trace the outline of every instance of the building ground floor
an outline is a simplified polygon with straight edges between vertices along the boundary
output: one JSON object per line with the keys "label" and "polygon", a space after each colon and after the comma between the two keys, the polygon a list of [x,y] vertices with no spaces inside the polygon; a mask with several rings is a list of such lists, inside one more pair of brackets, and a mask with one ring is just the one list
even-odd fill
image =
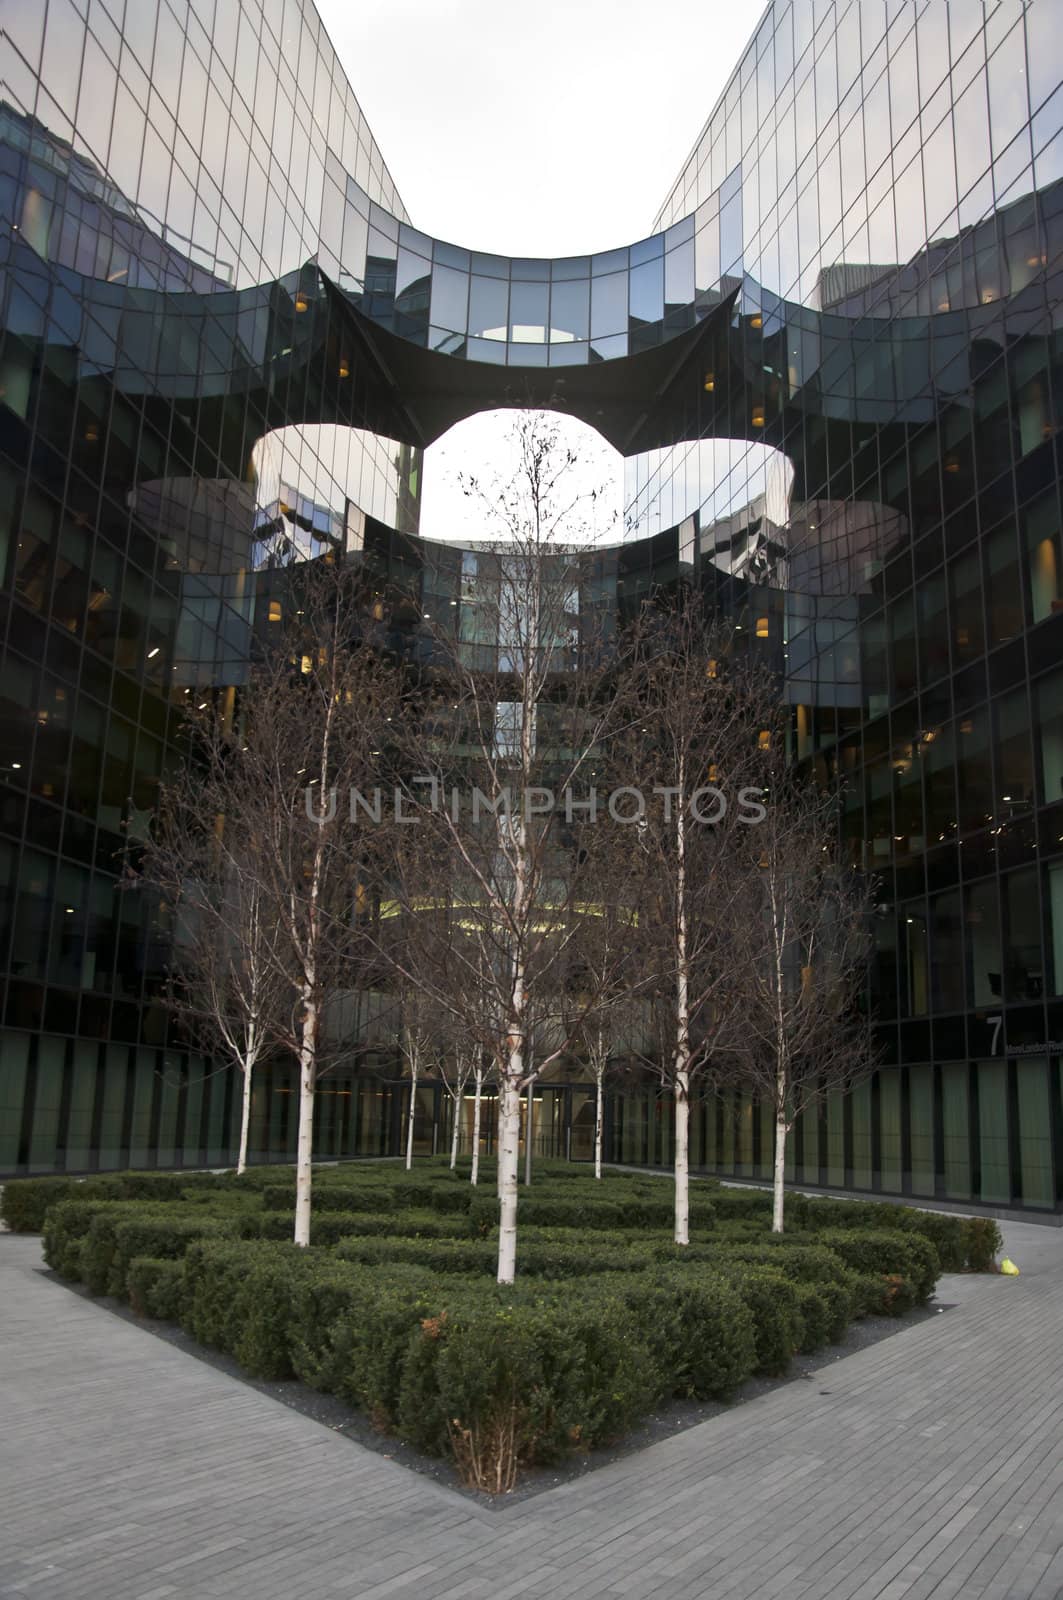
{"label": "building ground floor", "polygon": [[[790,1180],[828,1188],[1063,1212],[1063,1053],[886,1067],[848,1096],[837,1098],[798,1125],[790,1142]],[[0,1176],[145,1168],[222,1166],[233,1162],[239,1129],[239,1092],[235,1075],[198,1057],[140,1046],[9,1031],[0,1035]],[[410,1083],[362,1070],[336,1072],[322,1080],[317,1093],[315,1151],[321,1160],[398,1155],[404,1147]],[[761,1107],[737,1095],[699,1100],[691,1110],[692,1165],[700,1171],[739,1178],[770,1178],[772,1119]],[[668,1166],[672,1157],[672,1105],[667,1091],[649,1082],[606,1089],[603,1138],[605,1160],[633,1165]],[[594,1159],[595,1088],[574,1074],[570,1080],[535,1084],[530,1099],[532,1158]],[[294,1072],[275,1066],[255,1075],[249,1157],[255,1164],[294,1160],[298,1107]],[[450,1151],[455,1103],[442,1083],[424,1082],[415,1091],[414,1150],[419,1155]],[[497,1126],[497,1097],[488,1089],[481,1108],[480,1152],[493,1153]],[[459,1105],[459,1149],[468,1154],[473,1133],[474,1101],[470,1090]],[[528,1134],[528,1103],[522,1115],[522,1147]]]}

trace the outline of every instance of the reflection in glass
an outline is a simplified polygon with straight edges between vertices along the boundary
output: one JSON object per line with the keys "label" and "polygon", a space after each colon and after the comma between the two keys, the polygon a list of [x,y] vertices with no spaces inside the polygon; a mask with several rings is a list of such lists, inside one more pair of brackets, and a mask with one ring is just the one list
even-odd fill
{"label": "reflection in glass", "polygon": [[508,322],[508,285],[505,280],[473,274],[470,280],[469,331],[471,335],[505,339]]}
{"label": "reflection in glass", "polygon": [[510,318],[511,338],[517,342],[544,342],[546,337],[547,314],[549,291],[548,284],[519,281],[515,281],[511,284],[510,297]]}
{"label": "reflection in glass", "polygon": [[467,275],[450,268],[437,265],[432,274],[431,307],[431,322],[435,327],[464,332],[467,326],[469,279]]}
{"label": "reflection in glass", "polygon": [[630,273],[630,315],[632,323],[653,323],[661,320],[663,316],[663,261],[659,258],[632,269]]}
{"label": "reflection in glass", "polygon": [[550,316],[551,341],[555,343],[588,338],[589,329],[589,280],[585,278],[570,281],[554,282],[551,289]]}
{"label": "reflection in glass", "polygon": [[628,315],[628,279],[626,274],[618,273],[610,276],[595,278],[592,283],[591,302],[591,338],[597,340],[603,336],[619,333],[626,330]]}

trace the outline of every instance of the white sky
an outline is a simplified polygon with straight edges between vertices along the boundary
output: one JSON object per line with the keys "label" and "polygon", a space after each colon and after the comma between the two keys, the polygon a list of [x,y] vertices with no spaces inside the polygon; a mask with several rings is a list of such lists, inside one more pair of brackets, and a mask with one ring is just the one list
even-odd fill
{"label": "white sky", "polygon": [[[467,247],[513,255],[579,254],[633,242],[646,234],[764,10],[759,0],[458,0],[317,0],[318,9],[416,228]],[[426,537],[472,538],[468,505],[454,481],[458,469],[477,470],[488,450],[498,456],[507,426],[504,414],[490,414],[465,423],[426,453],[421,528]],[[589,482],[612,473],[618,509],[622,498],[622,460],[605,444],[588,465]],[[587,434],[573,423],[573,444],[585,451]]]}

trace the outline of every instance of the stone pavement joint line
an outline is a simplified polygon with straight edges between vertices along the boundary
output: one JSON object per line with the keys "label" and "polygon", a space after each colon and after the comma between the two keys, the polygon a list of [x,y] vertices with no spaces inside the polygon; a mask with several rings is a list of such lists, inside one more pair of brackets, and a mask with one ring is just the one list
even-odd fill
{"label": "stone pavement joint line", "polygon": [[344,1600],[769,1600],[1060,1600],[1063,1595],[1063,1386],[1055,1346],[1063,1316],[1063,1232],[1009,1221],[1005,1249],[1023,1268],[1020,1279],[947,1277],[938,1300],[955,1308],[835,1363],[813,1383],[795,1382],[530,1501],[490,1510],[353,1443],[64,1289],[42,1272],[37,1238],[0,1237],[0,1600]]}

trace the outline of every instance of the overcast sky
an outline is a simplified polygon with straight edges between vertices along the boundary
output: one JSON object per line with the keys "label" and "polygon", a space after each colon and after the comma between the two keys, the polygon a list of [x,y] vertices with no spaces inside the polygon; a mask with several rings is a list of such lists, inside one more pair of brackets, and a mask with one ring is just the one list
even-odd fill
{"label": "overcast sky", "polygon": [[[633,242],[650,231],[654,218],[764,10],[759,0],[450,0],[317,0],[318,8],[415,227],[468,247],[514,255],[579,254]],[[469,515],[452,482],[458,467],[474,468],[505,426],[479,417],[433,448],[426,457],[422,528],[427,536],[455,538],[454,523]],[[612,465],[619,505],[620,460],[609,450],[593,467],[596,480]]]}

